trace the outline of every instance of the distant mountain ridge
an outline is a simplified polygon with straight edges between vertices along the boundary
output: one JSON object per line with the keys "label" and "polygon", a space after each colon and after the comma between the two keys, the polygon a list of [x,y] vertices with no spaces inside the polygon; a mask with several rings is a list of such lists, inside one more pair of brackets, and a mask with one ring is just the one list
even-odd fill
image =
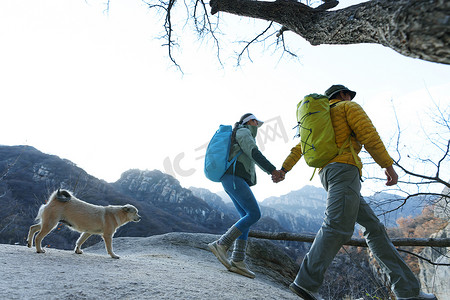
{"label": "distant mountain ridge", "polygon": [[[315,233],[320,227],[322,221],[326,203],[326,194],[322,189],[311,186],[308,186],[298,191],[292,192],[284,196],[278,197],[270,197],[260,203],[262,218],[253,228],[258,230],[258,227],[267,227],[268,224],[263,225],[258,223],[264,222],[268,223],[274,221],[279,224],[272,231],[306,232],[311,233]],[[228,202],[225,203],[221,197],[216,194],[209,191],[209,190],[190,187],[196,196],[205,200],[209,205],[238,218],[237,212],[232,203]]]}
{"label": "distant mountain ridge", "polygon": [[[221,197],[205,189],[193,187],[189,189],[182,188],[179,182],[171,176],[156,170],[127,170],[117,182],[109,183],[95,178],[68,160],[52,155],[45,154],[30,146],[0,146],[0,200],[5,204],[0,212],[0,243],[15,243],[24,244],[28,228],[33,223],[39,207],[56,188],[65,188],[73,191],[76,197],[94,204],[102,205],[131,203],[136,206],[143,217],[141,222],[124,226],[119,229],[115,236],[147,236],[177,231],[186,232],[222,233],[236,221],[239,217],[232,203],[225,203]],[[261,203],[262,219],[252,228],[256,230],[282,231],[315,233],[321,225],[326,203],[326,193],[323,189],[310,186],[306,186],[300,190],[278,197],[270,197]],[[72,248],[78,234],[63,226],[59,229],[63,234],[53,233],[46,237],[45,243],[64,249]]]}
{"label": "distant mountain ridge", "polygon": [[182,188],[177,180],[171,176],[156,170],[152,171],[130,170],[122,174],[121,178],[117,182],[110,184],[119,192],[143,203],[150,203],[180,219],[179,221],[190,222],[194,222],[214,231],[223,229],[229,225],[232,221],[229,217],[211,207],[203,200],[193,195],[192,191]]}
{"label": "distant mountain ridge", "polygon": [[306,186],[299,190],[293,191],[285,195],[278,197],[270,197],[262,201],[261,205],[265,206],[275,208],[284,212],[296,215],[300,215],[314,219],[322,219],[326,205],[327,193],[323,188],[319,188],[312,186]]}
{"label": "distant mountain ridge", "polygon": [[[169,175],[156,170],[127,170],[116,183],[108,183],[93,177],[70,161],[54,155],[45,154],[30,146],[0,146],[0,199],[6,204],[0,212],[0,243],[24,244],[29,227],[33,222],[38,210],[52,192],[58,188],[63,188],[73,191],[76,197],[93,204],[102,205],[131,203],[138,208],[142,217],[142,221],[121,227],[114,236],[148,236],[176,231],[189,232],[222,233],[239,218],[231,202],[226,203],[218,196],[207,190],[198,188],[184,189],[176,179]],[[294,217],[288,216],[272,207],[262,207],[263,217],[253,229],[277,231],[314,231],[317,223],[312,230],[302,216]],[[79,234],[63,226],[46,237],[44,242],[54,247],[65,249],[71,249]]]}
{"label": "distant mountain ridge", "polygon": [[[40,205],[44,203],[50,194],[57,188],[65,188],[74,192],[75,196],[83,200],[97,205],[122,204],[130,203],[138,208],[142,217],[141,222],[124,226],[119,229],[115,236],[147,236],[177,231],[214,233],[225,230],[232,222],[229,218],[212,209],[202,200],[193,196],[189,190],[182,189],[177,181],[172,177],[157,171],[144,171],[132,170],[125,172],[120,180],[116,183],[111,184],[90,175],[73,163],[53,155],[47,155],[30,146],[0,146],[0,200],[6,204],[0,212],[0,243],[18,244],[24,244],[28,228],[33,223]],[[72,248],[79,234],[72,231],[63,226],[60,230],[65,234],[53,233],[46,237],[44,242],[58,248],[67,249]]]}

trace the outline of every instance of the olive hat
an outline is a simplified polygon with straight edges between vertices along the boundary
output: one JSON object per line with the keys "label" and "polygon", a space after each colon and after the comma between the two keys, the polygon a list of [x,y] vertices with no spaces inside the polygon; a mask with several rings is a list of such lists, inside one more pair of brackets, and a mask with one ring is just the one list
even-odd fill
{"label": "olive hat", "polygon": [[341,91],[345,91],[349,93],[351,95],[351,99],[355,98],[356,92],[349,89],[343,85],[333,85],[325,91],[325,95],[329,98],[331,99],[335,94]]}

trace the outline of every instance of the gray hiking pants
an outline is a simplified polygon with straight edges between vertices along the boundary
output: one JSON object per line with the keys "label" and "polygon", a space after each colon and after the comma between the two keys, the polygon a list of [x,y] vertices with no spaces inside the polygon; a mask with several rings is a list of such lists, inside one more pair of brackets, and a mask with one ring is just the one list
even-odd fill
{"label": "gray hiking pants", "polygon": [[364,235],[367,243],[372,253],[390,280],[394,293],[399,297],[413,297],[419,294],[420,287],[418,281],[410,269],[400,256],[388,237],[384,227],[360,194],[361,185],[358,167],[341,163],[334,163],[325,167],[320,173],[321,182],[328,193],[327,206],[324,221],[309,251],[303,261],[295,281],[297,285],[316,293],[323,282],[325,272],[342,245],[351,238],[356,222],[364,227]]}

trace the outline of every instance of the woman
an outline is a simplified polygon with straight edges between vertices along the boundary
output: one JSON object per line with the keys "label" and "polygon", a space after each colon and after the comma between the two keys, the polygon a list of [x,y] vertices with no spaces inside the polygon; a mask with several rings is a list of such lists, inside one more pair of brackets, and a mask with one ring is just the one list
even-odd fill
{"label": "woman", "polygon": [[[239,122],[234,125],[231,141],[231,145],[229,161],[242,150],[242,154],[238,156],[236,163],[230,167],[222,178],[221,182],[226,192],[232,200],[237,210],[241,217],[231,228],[216,241],[208,245],[209,248],[223,265],[229,270],[253,279],[256,275],[249,270],[244,262],[248,235],[250,227],[260,219],[261,215],[259,206],[250,188],[252,186],[256,184],[255,163],[263,170],[269,174],[272,174],[272,179],[277,179],[280,174],[276,169],[264,156],[258,149],[255,139],[258,129],[263,123],[252,114],[248,113],[241,117]],[[234,241],[234,247],[230,261],[227,256],[227,252]]]}

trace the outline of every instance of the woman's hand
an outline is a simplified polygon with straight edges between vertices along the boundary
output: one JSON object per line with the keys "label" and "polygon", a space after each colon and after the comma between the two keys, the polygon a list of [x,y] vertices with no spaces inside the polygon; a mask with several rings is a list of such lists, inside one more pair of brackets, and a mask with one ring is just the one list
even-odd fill
{"label": "woman's hand", "polygon": [[275,184],[276,183],[283,181],[285,178],[285,172],[281,170],[274,170],[271,175],[272,175],[272,180]]}

